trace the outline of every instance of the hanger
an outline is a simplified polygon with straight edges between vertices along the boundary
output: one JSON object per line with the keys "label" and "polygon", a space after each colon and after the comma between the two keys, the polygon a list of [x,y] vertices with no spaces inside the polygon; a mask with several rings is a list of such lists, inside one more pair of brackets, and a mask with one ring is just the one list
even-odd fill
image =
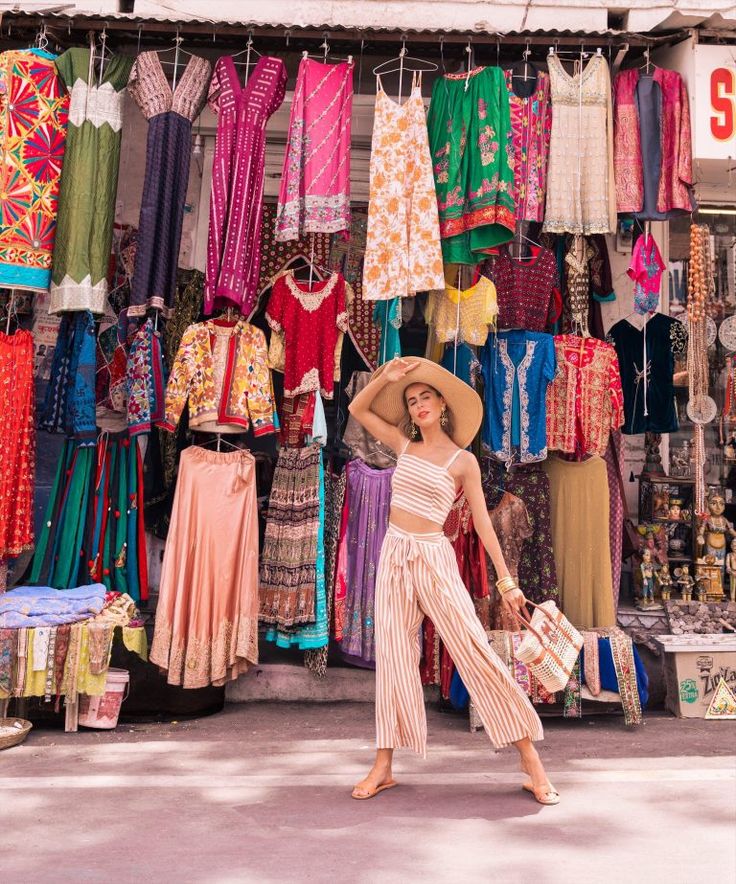
{"label": "hanger", "polygon": [[646,74],[650,73],[652,69],[658,69],[657,65],[651,62],[651,50],[649,46],[647,46],[644,51],[644,55],[645,61],[636,68],[640,70],[646,68]]}
{"label": "hanger", "polygon": [[[532,239],[522,232],[521,228],[520,226],[512,242],[516,243],[521,250],[523,240],[541,249],[545,247],[540,243]],[[513,260],[519,261],[524,260],[523,256],[517,253],[516,258],[509,249],[509,253]]]}
{"label": "hanger", "polygon": [[49,42],[47,36],[47,28],[44,22],[38,31],[31,47],[43,51],[48,51]]}
{"label": "hanger", "polygon": [[[178,26],[174,40],[175,45],[167,49],[158,51],[159,60],[162,65],[174,67],[172,89],[172,91],[176,89],[178,74],[178,69],[180,65],[180,54],[190,58],[194,58],[194,54],[180,48],[183,39],[180,35]],[[160,56],[173,51],[175,54],[173,61],[161,60]]]}
{"label": "hanger", "polygon": [[372,73],[379,77],[383,74],[388,75],[397,72],[399,73],[398,100],[400,102],[404,71],[418,72],[429,71],[429,72],[438,70],[438,65],[431,61],[408,55],[406,47],[406,37],[402,36],[402,47],[397,56],[379,64],[373,68]]}
{"label": "hanger", "polygon": [[225,445],[234,450],[240,451],[245,450],[224,438],[222,433],[215,433],[213,438],[200,442],[196,443],[197,447],[205,448],[216,443],[216,450],[221,452],[221,445]]}
{"label": "hanger", "polygon": [[[311,247],[309,260],[305,258],[305,262],[309,270],[308,286],[311,293],[314,281],[314,274],[317,273],[318,277],[317,281],[322,281],[322,277],[328,277],[332,275],[333,271],[318,264],[315,260],[315,234],[310,232]],[[307,268],[299,268],[291,271],[296,279],[296,271]]]}
{"label": "hanger", "polygon": [[313,58],[318,59],[326,63],[329,59],[338,62],[346,62],[351,65],[353,61],[353,56],[349,55],[345,58],[336,57],[329,54],[330,50],[330,46],[328,42],[328,38],[329,34],[326,31],[323,35],[323,42],[318,48],[323,50],[323,54],[312,54],[305,50],[302,53],[302,59]]}
{"label": "hanger", "polygon": [[7,318],[5,331],[6,335],[10,335],[11,320],[15,320],[16,329],[19,325],[17,306],[15,295],[15,289],[10,289],[10,295],[7,307]]}
{"label": "hanger", "polygon": [[231,325],[235,325],[242,317],[242,315],[238,309],[232,306],[228,306],[222,313],[213,320],[215,323],[222,322]]}
{"label": "hanger", "polygon": [[[512,80],[517,79],[527,81],[532,78],[528,76],[529,66],[529,62],[528,60],[531,55],[530,45],[530,41],[527,39],[522,55],[522,61],[515,63],[512,67]],[[516,74],[515,71],[517,67],[523,63],[523,74]],[[532,68],[534,71],[534,78],[536,78],[536,67],[532,62]]]}
{"label": "hanger", "polygon": [[[248,40],[246,44],[246,48],[232,55],[231,59],[235,65],[241,66],[245,66],[245,70],[244,85],[248,83],[250,66],[254,63],[251,60],[251,53],[255,54],[260,59],[263,55],[253,47],[252,30],[249,30],[248,35]],[[238,62],[234,60],[242,54],[246,54],[246,60]]]}

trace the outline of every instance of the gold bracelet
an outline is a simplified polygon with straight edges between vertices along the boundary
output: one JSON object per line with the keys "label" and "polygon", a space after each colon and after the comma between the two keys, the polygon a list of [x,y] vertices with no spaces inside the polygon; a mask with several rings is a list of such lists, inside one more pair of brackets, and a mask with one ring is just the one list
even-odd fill
{"label": "gold bracelet", "polygon": [[496,586],[501,595],[519,588],[514,578],[509,575],[497,581]]}

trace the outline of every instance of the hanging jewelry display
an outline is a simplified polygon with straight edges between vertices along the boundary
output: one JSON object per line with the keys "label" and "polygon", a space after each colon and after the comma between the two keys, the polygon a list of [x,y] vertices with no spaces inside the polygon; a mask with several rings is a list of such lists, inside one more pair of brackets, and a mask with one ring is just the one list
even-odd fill
{"label": "hanging jewelry display", "polygon": [[689,419],[694,423],[695,471],[695,508],[699,515],[705,512],[705,458],[704,425],[714,419],[717,413],[717,406],[708,393],[708,358],[707,313],[714,285],[710,247],[710,232],[708,227],[693,224],[690,231],[690,257],[688,279],[688,343],[687,362],[689,389],[687,412]]}

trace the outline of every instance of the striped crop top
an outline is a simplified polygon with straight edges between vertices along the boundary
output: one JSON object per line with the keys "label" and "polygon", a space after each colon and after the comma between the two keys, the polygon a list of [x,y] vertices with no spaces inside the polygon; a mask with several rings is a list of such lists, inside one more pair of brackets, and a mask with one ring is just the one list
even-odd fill
{"label": "striped crop top", "polygon": [[419,457],[407,453],[408,441],[398,458],[392,479],[392,489],[391,506],[440,525],[444,524],[456,497],[455,480],[449,472],[449,468],[463,449],[458,449],[444,466],[439,466]]}

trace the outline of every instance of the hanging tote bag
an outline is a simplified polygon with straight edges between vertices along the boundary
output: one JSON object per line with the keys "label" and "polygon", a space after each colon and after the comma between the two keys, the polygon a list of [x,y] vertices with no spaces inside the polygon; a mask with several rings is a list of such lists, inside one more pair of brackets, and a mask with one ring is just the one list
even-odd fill
{"label": "hanging tote bag", "polygon": [[551,693],[564,689],[568,681],[583,644],[583,636],[570,622],[557,607],[554,601],[549,600],[540,605],[527,602],[535,609],[529,624],[517,614],[517,618],[525,628],[524,637],[515,654],[516,658],[525,664],[542,685]]}

